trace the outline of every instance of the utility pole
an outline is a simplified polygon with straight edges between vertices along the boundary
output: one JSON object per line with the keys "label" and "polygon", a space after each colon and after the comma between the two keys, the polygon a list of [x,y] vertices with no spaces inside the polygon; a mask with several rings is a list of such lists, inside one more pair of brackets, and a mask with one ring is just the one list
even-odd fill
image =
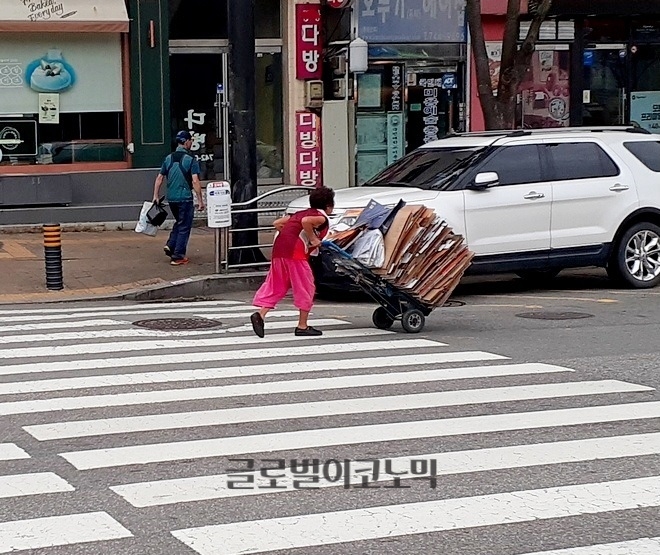
{"label": "utility pole", "polygon": [[[230,140],[232,201],[236,203],[249,201],[257,197],[256,98],[255,31],[255,0],[228,0],[227,7],[229,54],[228,90],[230,119]],[[233,234],[232,246],[258,245],[258,213],[235,215],[233,221],[233,229],[250,229],[254,231],[238,231]],[[266,259],[258,248],[230,250],[230,264],[240,264],[262,262]]]}

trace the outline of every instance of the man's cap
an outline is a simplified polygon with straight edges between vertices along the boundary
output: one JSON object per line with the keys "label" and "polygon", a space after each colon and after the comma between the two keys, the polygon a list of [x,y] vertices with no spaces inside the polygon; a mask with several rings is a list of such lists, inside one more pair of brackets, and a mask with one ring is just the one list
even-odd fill
{"label": "man's cap", "polygon": [[180,144],[184,144],[187,140],[192,140],[192,136],[189,131],[182,130],[184,131],[179,131],[176,136],[176,142]]}

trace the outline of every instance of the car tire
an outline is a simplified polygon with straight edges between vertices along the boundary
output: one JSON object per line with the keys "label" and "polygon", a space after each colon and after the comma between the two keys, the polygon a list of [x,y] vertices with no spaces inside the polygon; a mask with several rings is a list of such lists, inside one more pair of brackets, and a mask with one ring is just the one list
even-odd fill
{"label": "car tire", "polygon": [[617,281],[630,288],[644,289],[656,287],[660,282],[660,227],[650,222],[641,222],[632,226],[624,233],[616,244],[608,268],[608,274]]}
{"label": "car tire", "polygon": [[531,270],[516,272],[516,274],[522,279],[531,283],[546,283],[552,280],[560,273],[562,269],[558,268],[559,269],[535,270]]}

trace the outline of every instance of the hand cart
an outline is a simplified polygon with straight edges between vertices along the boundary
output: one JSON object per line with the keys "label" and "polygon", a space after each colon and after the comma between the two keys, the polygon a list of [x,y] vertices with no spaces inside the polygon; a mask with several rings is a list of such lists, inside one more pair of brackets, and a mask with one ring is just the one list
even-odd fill
{"label": "hand cart", "polygon": [[375,326],[380,329],[389,329],[393,324],[395,320],[400,320],[405,331],[409,333],[419,333],[424,329],[425,319],[434,308],[424,303],[377,275],[369,268],[354,258],[348,253],[330,241],[323,241],[321,248],[324,254],[330,257],[338,274],[345,275],[350,279],[375,301],[380,305],[373,313],[372,320]]}

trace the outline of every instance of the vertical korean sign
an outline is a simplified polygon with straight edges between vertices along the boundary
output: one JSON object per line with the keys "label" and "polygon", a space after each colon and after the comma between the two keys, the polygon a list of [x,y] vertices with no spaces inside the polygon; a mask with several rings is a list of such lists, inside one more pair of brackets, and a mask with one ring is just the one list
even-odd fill
{"label": "vertical korean sign", "polygon": [[322,186],[321,140],[320,119],[317,115],[311,112],[303,111],[298,111],[296,114],[296,182],[300,185],[316,187]]}
{"label": "vertical korean sign", "polygon": [[320,79],[322,76],[322,52],[323,48],[321,32],[321,6],[318,4],[296,4],[296,76],[298,80],[315,79]]}

